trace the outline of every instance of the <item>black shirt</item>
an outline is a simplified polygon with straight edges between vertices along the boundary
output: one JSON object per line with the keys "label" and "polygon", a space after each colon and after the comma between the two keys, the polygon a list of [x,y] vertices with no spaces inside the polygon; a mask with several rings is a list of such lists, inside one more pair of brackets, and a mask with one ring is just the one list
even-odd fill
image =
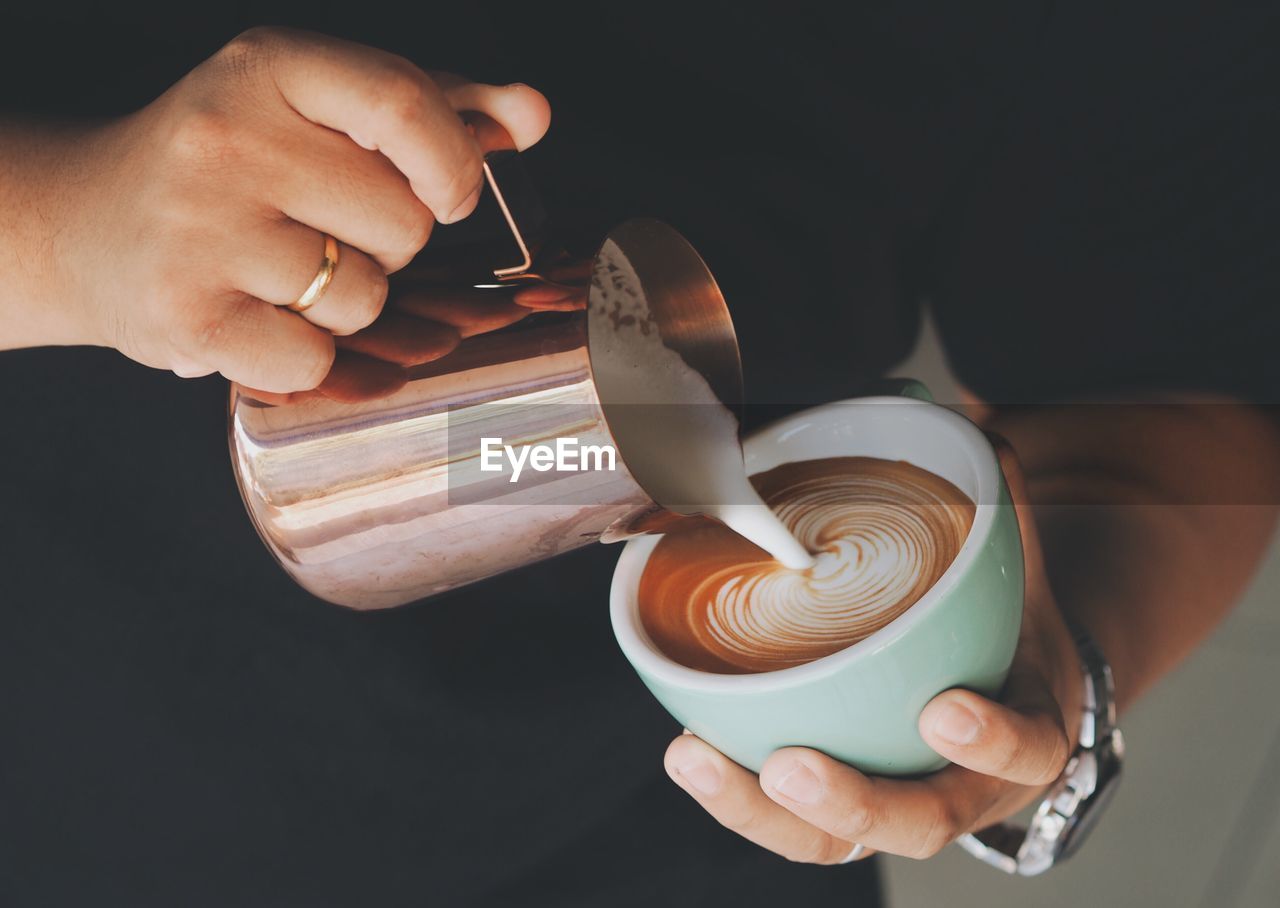
{"label": "black shirt", "polygon": [[[857,5],[836,19],[790,6],[759,14],[738,3],[658,12],[648,5],[437,8],[317,3],[183,9],[9,12],[0,33],[1,109],[55,115],[112,115],[144,104],[245,26],[275,23],[309,27],[396,50],[426,67],[539,86],[553,102],[553,130],[526,158],[548,206],[564,229],[591,235],[632,214],[670,221],[704,254],[724,289],[741,339],[750,402],[800,406],[844,397],[910,349],[923,298],[933,304],[958,376],[987,400],[1022,402],[1136,388],[1197,388],[1269,400],[1280,397],[1280,374],[1265,350],[1276,335],[1280,252],[1275,12],[1159,7],[1157,13],[1042,3]],[[875,904],[873,865],[794,866],[723,831],[663,775],[660,755],[678,727],[649,696],[616,649],[607,621],[607,586],[616,551],[601,545],[401,610],[359,615],[313,600],[281,574],[253,533],[234,488],[225,447],[225,382],[181,381],[98,349],[0,353],[0,901],[14,905],[680,905]]]}

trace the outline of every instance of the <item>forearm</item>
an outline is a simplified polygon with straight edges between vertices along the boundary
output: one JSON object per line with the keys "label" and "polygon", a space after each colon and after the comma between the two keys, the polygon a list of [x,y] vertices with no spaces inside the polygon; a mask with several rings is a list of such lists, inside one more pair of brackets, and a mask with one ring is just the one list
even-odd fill
{"label": "forearm", "polygon": [[34,346],[91,343],[80,314],[81,305],[59,277],[66,257],[67,199],[75,194],[77,183],[84,179],[80,161],[85,131],[53,126],[20,124],[0,121],[0,350]]}
{"label": "forearm", "polygon": [[1274,527],[1280,470],[1280,438],[1267,416],[1251,407],[1207,400],[1149,405],[1068,406],[996,413],[986,425],[1009,439],[1023,460],[1045,552],[1047,573],[1060,607],[1095,634],[1112,664],[1122,708],[1183,659],[1229,613],[1265,552]]}

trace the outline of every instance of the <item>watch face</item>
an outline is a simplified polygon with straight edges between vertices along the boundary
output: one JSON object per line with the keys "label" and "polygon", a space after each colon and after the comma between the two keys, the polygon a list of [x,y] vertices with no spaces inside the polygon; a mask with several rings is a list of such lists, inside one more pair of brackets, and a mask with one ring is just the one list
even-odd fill
{"label": "watch face", "polygon": [[1093,794],[1079,805],[1075,816],[1064,831],[1057,858],[1062,861],[1074,854],[1087,838],[1092,829],[1104,813],[1118,786],[1121,774],[1120,756],[1123,752],[1123,744],[1118,731],[1113,731],[1111,738],[1101,743],[1097,752],[1098,774],[1096,786]]}

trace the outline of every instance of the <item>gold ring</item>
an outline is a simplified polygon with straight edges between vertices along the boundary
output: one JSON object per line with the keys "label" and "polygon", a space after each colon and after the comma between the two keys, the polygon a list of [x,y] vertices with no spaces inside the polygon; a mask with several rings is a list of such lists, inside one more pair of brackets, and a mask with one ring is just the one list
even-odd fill
{"label": "gold ring", "polygon": [[325,234],[324,258],[313,280],[298,300],[288,306],[289,309],[301,313],[313,306],[324,294],[328,288],[339,260],[339,247],[335,238]]}

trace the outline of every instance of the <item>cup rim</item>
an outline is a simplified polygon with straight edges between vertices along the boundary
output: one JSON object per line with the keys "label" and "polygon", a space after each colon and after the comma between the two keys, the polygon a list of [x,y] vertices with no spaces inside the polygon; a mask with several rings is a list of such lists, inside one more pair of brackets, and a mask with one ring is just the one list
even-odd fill
{"label": "cup rim", "polygon": [[656,534],[633,537],[625,543],[614,570],[610,591],[611,620],[620,648],[637,669],[659,681],[686,689],[747,693],[785,688],[829,675],[894,643],[936,610],[962,578],[990,537],[999,501],[1002,478],[996,453],[982,431],[965,416],[931,402],[898,396],[877,396],[842,400],[813,407],[783,417],[753,431],[743,442],[748,451],[757,439],[774,438],[815,419],[849,418],[849,409],[892,404],[922,409],[920,414],[941,422],[959,435],[977,476],[977,498],[974,520],[960,550],[935,584],[914,604],[883,627],[850,646],[804,664],[768,672],[740,674],[711,673],[694,669],[672,660],[653,645],[641,627],[635,593],[648,558],[662,536]]}

